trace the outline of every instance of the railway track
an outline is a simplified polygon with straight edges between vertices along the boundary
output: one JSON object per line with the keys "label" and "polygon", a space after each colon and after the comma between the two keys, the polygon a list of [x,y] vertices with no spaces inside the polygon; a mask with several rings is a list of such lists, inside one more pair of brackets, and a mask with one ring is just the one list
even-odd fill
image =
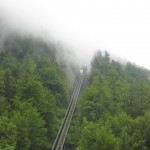
{"label": "railway track", "polygon": [[80,91],[83,79],[83,75],[80,75],[79,80],[77,82],[71,98],[70,103],[67,110],[63,121],[61,125],[58,133],[52,148],[52,150],[62,150],[63,148],[64,142],[65,144],[65,139],[67,135],[67,134],[71,121],[75,108],[77,101]]}

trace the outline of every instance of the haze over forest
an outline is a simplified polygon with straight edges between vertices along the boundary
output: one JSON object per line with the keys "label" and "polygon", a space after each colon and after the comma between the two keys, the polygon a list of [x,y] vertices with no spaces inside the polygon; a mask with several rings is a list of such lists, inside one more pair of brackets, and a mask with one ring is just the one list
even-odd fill
{"label": "haze over forest", "polygon": [[[150,41],[150,2],[147,0],[86,0],[78,0],[74,1],[66,0],[0,0],[0,150],[54,150],[58,147],[63,146],[63,150],[150,150],[150,91]],[[59,146],[57,139],[61,139]],[[61,142],[64,141],[64,146]]]}
{"label": "haze over forest", "polygon": [[150,2],[147,0],[129,0],[125,1],[115,0],[111,1],[111,0],[102,1],[94,0],[82,0],[72,1],[66,0],[62,1],[58,0],[29,0],[25,1],[13,0],[6,0],[0,2],[0,16],[6,18],[7,22],[12,26],[18,30],[26,32],[31,32],[37,35],[41,35],[45,38],[47,38],[63,44],[78,57],[81,63],[89,63],[92,57],[94,52],[99,49],[103,51],[107,50],[110,54],[117,58],[120,57],[123,61],[126,60],[133,62],[143,67],[150,68],[149,55],[150,45],[149,41],[150,37],[150,20],[149,16],[150,12]]}

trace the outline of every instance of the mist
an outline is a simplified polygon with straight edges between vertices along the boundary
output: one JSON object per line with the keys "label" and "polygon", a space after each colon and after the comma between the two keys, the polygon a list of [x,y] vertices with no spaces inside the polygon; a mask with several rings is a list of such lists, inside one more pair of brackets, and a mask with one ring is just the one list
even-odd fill
{"label": "mist", "polygon": [[5,51],[12,51],[12,54],[15,50],[15,52],[13,55],[20,60],[21,59],[23,59],[23,53],[30,53],[30,50],[33,51],[33,55],[35,55],[39,54],[43,51],[49,51],[49,52],[53,58],[53,61],[57,63],[58,65],[62,67],[69,82],[69,86],[72,87],[76,78],[76,76],[79,72],[79,68],[81,67],[80,61],[79,63],[77,56],[71,51],[67,48],[68,47],[61,42],[59,42],[55,41],[52,37],[48,36],[45,37],[43,33],[42,32],[40,33],[35,32],[35,34],[32,29],[32,33],[28,28],[24,30],[17,30],[14,25],[13,27],[10,23],[8,23],[5,17],[1,17],[0,20],[1,20],[0,25],[0,52]]}
{"label": "mist", "polygon": [[150,2],[146,0],[126,0],[128,1],[112,0],[101,1],[95,0],[79,0],[75,1],[63,0],[65,1],[57,0],[13,0],[6,0],[4,1],[0,1],[0,18],[5,18],[6,22],[15,30],[23,34],[31,33],[35,35],[43,38],[46,40],[50,40],[59,43],[68,49],[75,57],[70,59],[76,60],[80,64],[89,64],[92,58],[94,53],[97,49],[101,49],[103,51],[107,50],[113,56],[122,60],[128,60],[137,64],[145,67],[150,69],[150,62],[149,58],[150,52],[150,45],[149,41],[150,37],[150,20],[149,16],[150,12],[149,5],[150,7]]}

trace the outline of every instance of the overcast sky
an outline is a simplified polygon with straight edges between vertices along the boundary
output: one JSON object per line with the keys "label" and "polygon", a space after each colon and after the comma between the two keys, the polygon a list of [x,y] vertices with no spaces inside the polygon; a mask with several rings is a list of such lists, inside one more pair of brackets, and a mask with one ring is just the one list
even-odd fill
{"label": "overcast sky", "polygon": [[83,63],[90,59],[93,54],[97,49],[106,50],[112,54],[121,58],[127,60],[134,62],[139,65],[150,69],[150,0],[0,0],[0,13],[7,15],[8,20],[14,25],[22,30],[27,29],[32,31],[41,33],[42,31],[46,36],[51,35],[56,41],[60,41],[66,45],[72,50],[81,58]]}

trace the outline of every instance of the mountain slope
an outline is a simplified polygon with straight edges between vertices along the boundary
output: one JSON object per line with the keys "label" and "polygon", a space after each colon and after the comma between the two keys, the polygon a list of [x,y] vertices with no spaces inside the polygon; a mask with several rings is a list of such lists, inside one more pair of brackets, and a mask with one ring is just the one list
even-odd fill
{"label": "mountain slope", "polygon": [[56,48],[55,44],[51,43],[46,43],[42,39],[31,36],[22,36],[18,34],[11,34],[1,43],[0,58],[0,149],[26,149],[35,150],[49,149],[51,147],[58,129],[65,110],[67,106],[68,102],[69,90],[69,82],[66,75],[64,65],[60,66],[56,60],[57,54],[59,49]]}
{"label": "mountain slope", "polygon": [[84,91],[82,94],[78,104],[78,108],[68,136],[66,145],[68,149],[87,150],[96,150],[100,149],[105,150],[129,150],[142,149],[146,150],[150,149],[149,141],[150,137],[149,130],[150,132],[150,82],[149,78],[150,74],[150,71],[147,70],[134,65],[130,63],[123,65],[116,61],[111,59],[107,52],[103,53],[99,51],[95,56],[91,64],[91,68],[90,83],[88,87]]}

